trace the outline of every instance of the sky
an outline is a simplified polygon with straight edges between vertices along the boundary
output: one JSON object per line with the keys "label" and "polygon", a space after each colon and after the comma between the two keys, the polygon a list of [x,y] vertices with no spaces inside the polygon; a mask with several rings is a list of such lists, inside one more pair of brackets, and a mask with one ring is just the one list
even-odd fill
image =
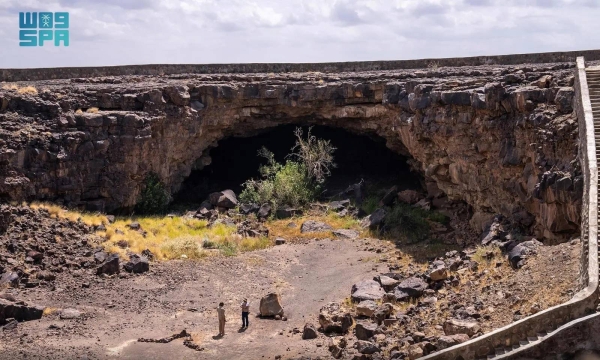
{"label": "sky", "polygon": [[[168,63],[324,62],[434,58],[595,49],[600,47],[600,0],[246,0],[0,0],[0,68],[20,68]],[[19,13],[28,11],[70,12],[70,45],[55,47],[51,42],[42,47],[19,47]]]}

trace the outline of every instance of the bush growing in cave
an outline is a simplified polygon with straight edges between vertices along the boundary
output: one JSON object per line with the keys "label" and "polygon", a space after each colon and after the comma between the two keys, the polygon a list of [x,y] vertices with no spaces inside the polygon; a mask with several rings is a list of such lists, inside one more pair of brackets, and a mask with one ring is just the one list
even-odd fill
{"label": "bush growing in cave", "polygon": [[144,187],[140,195],[139,200],[136,205],[136,212],[142,214],[154,214],[163,213],[166,209],[171,199],[169,193],[165,188],[164,184],[162,183],[157,175],[153,173],[149,173],[144,180]]}
{"label": "bush growing in cave", "polygon": [[259,171],[263,179],[250,179],[243,184],[243,190],[239,197],[243,202],[260,204],[269,203],[276,209],[284,205],[295,207],[301,207],[315,200],[320,193],[322,184],[331,172],[331,168],[335,167],[333,156],[334,148],[328,140],[319,139],[312,135],[309,128],[306,140],[301,129],[297,127],[295,134],[297,139],[295,145],[292,149],[292,153],[287,156],[287,161],[283,164],[277,162],[273,153],[263,147],[257,154],[267,160],[267,164],[260,167]]}
{"label": "bush growing in cave", "polygon": [[387,212],[384,221],[387,232],[392,235],[400,235],[412,240],[420,240],[424,239],[429,235],[430,227],[429,221],[445,224],[449,224],[449,218],[445,215],[435,211],[425,210],[421,208],[411,206],[402,202],[393,206],[391,210]]}

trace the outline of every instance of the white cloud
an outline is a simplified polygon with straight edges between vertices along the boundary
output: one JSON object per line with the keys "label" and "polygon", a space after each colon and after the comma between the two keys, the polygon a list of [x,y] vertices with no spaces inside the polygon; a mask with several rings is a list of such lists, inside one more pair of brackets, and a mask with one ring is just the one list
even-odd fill
{"label": "white cloud", "polygon": [[[598,1],[594,0],[287,0],[103,0],[1,0],[0,5],[0,68],[16,67],[88,66],[155,63],[304,62],[378,60],[434,57],[446,57],[588,49],[595,48],[600,41],[600,23],[596,20]],[[70,11],[71,21],[71,45],[67,48],[26,48],[18,46],[18,11]]]}

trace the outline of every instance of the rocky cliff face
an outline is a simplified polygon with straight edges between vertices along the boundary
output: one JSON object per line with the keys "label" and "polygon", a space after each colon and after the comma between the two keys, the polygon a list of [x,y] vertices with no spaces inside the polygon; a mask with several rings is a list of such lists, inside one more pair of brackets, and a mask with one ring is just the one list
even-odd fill
{"label": "rocky cliff face", "polygon": [[[66,205],[106,211],[135,204],[146,174],[155,171],[174,193],[192,170],[210,163],[209,149],[217,145],[219,140],[232,135],[248,135],[282,124],[321,124],[386,138],[388,148],[414,158],[413,166],[424,174],[431,196],[447,195],[450,199],[464,199],[475,210],[470,223],[476,228],[483,227],[493,214],[502,213],[545,239],[564,239],[578,231],[583,183],[577,160],[577,120],[573,110],[573,63],[514,66],[491,66],[329,74],[316,73],[144,76],[130,76],[44,81],[16,84],[20,87],[31,85],[37,89],[37,95],[5,85],[0,92],[0,198],[7,200],[42,200],[63,201]],[[85,112],[94,106],[100,111]]]}

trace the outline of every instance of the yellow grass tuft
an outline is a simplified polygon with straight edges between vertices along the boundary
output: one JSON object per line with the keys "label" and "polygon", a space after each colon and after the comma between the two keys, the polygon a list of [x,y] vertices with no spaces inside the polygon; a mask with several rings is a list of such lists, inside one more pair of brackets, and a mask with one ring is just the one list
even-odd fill
{"label": "yellow grass tuft", "polygon": [[81,109],[77,109],[75,112],[75,114],[83,114],[83,110]]}
{"label": "yellow grass tuft", "polygon": [[15,90],[19,89],[18,85],[14,84],[10,84],[11,83],[7,84],[4,84],[2,87],[2,89],[7,90]]}
{"label": "yellow grass tuft", "polygon": [[31,86],[27,86],[27,87],[20,88],[16,91],[20,94],[37,95],[38,93],[37,89],[35,87]]}
{"label": "yellow grass tuft", "polygon": [[92,107],[88,109],[85,111],[88,113],[98,113],[99,109],[96,107]]}
{"label": "yellow grass tuft", "polygon": [[[300,232],[300,228],[302,223],[308,220],[320,221],[328,224],[335,229],[352,229],[360,231],[362,236],[366,236],[369,234],[361,228],[358,220],[350,216],[345,216],[341,217],[334,213],[330,213],[325,215],[310,215],[287,219],[270,221],[265,224],[268,229],[270,234],[277,237],[282,237],[290,240],[299,239],[316,239],[332,238],[333,236],[331,231],[303,233]],[[298,226],[292,227],[288,226],[289,222],[293,222]]]}
{"label": "yellow grass tuft", "polygon": [[43,316],[49,316],[57,313],[59,309],[50,307],[45,307],[43,311]]}

